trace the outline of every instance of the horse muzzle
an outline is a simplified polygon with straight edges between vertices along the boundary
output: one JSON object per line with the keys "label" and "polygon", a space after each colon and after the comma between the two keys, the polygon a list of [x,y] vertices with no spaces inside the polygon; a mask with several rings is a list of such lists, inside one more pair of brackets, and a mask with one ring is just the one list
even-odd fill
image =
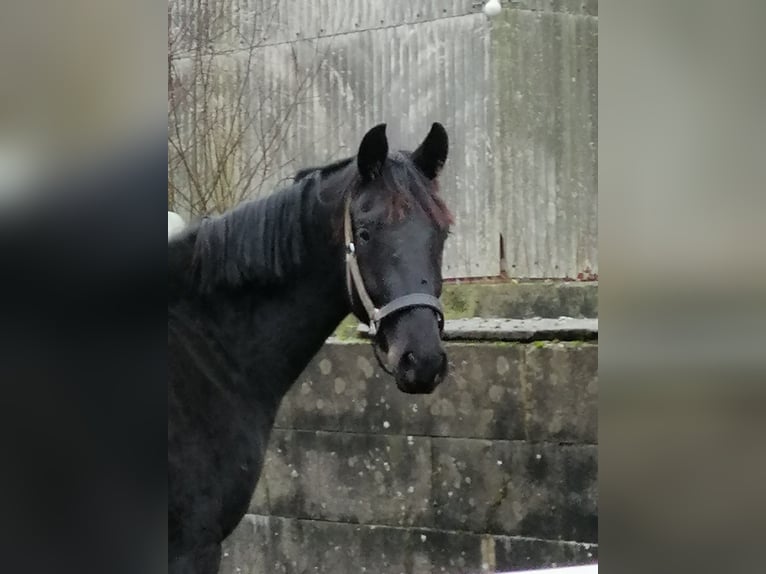
{"label": "horse muzzle", "polygon": [[440,336],[441,329],[431,309],[425,308],[415,308],[399,315],[389,330],[384,328],[382,334],[386,340],[387,345],[386,361],[391,370],[399,389],[404,392],[414,394],[429,394],[446,378],[448,370],[448,360]]}
{"label": "horse muzzle", "polygon": [[445,379],[448,371],[448,363],[446,353],[442,351],[438,353],[425,355],[410,351],[401,356],[394,370],[394,374],[397,386],[401,391],[411,394],[427,394],[433,392],[438,385]]}

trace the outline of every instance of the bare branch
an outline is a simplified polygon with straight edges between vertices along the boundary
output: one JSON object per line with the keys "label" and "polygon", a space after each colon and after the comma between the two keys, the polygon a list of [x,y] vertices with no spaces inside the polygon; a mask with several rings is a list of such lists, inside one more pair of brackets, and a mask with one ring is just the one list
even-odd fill
{"label": "bare branch", "polygon": [[[315,101],[311,91],[326,55],[321,53],[319,41],[314,42],[314,53],[302,67],[296,45],[290,45],[293,64],[289,89],[270,78],[267,59],[275,46],[263,47],[267,41],[273,40],[277,22],[276,3],[261,14],[247,15],[231,9],[231,2],[225,0],[212,5],[205,0],[199,0],[193,4],[193,13],[183,13],[190,8],[172,2],[168,15],[168,149],[169,155],[168,202],[192,216],[224,211],[247,197],[260,194],[264,187],[282,183],[289,178],[276,179],[289,166],[295,163],[297,157],[286,153],[299,111]],[[266,68],[266,75],[257,73],[259,68]]]}

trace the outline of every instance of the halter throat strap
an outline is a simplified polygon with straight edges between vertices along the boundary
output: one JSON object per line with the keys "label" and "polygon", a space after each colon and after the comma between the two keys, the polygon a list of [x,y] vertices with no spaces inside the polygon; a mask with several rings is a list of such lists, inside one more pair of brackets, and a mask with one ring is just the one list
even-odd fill
{"label": "halter throat strap", "polygon": [[346,200],[344,210],[344,238],[346,250],[346,274],[347,292],[353,304],[353,295],[355,291],[368,317],[370,336],[376,336],[383,319],[404,310],[419,307],[431,308],[437,316],[440,333],[442,332],[444,324],[443,308],[439,299],[431,295],[423,293],[412,293],[396,298],[379,309],[375,306],[364,284],[356,255],[351,216],[351,199],[350,194]]}

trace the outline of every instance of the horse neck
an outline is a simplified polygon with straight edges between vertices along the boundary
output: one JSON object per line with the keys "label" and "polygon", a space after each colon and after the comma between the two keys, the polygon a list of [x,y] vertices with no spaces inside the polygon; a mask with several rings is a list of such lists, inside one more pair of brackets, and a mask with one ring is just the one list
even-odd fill
{"label": "horse neck", "polygon": [[214,308],[214,322],[221,344],[230,351],[237,366],[236,370],[243,375],[248,382],[252,381],[258,387],[250,389],[257,394],[259,399],[271,399],[277,404],[349,311],[343,274],[338,268],[312,268],[301,278],[267,291],[257,290],[231,298],[222,299]]}
{"label": "horse neck", "polygon": [[330,208],[317,204],[311,206],[311,216],[306,221],[322,222],[309,230],[303,229],[307,252],[297,267],[292,269],[289,278],[277,284],[258,285],[257,280],[232,290],[223,289],[212,293],[207,299],[207,312],[215,338],[230,355],[236,371],[245,377],[247,390],[256,394],[259,401],[278,403],[296,379],[350,310],[346,290],[343,248],[333,227],[337,220]]}

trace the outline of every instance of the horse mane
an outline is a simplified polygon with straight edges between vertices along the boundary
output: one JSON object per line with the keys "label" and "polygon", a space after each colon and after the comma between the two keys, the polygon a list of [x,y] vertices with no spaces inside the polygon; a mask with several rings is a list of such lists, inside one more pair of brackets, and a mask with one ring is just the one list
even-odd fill
{"label": "horse mane", "polygon": [[307,176],[317,171],[320,171],[320,177],[326,177],[348,166],[354,158],[352,157],[348,157],[331,163],[322,167],[316,166],[302,169],[297,172],[294,177],[294,181],[297,182],[303,179]]}
{"label": "horse mane", "polygon": [[246,201],[221,216],[202,219],[197,230],[192,259],[192,271],[202,292],[211,291],[216,285],[225,285],[236,288],[253,281],[264,285],[281,283],[305,262],[306,254],[306,231],[303,218],[312,211],[310,203],[318,179],[312,177],[303,179],[264,198]]}
{"label": "horse mane", "polygon": [[[346,158],[321,167],[307,168],[297,172],[293,183],[264,198],[247,201],[220,216],[203,219],[195,229],[192,251],[192,273],[201,292],[208,292],[220,285],[236,288],[252,282],[262,285],[281,284],[295,274],[310,258],[308,252],[312,243],[307,226],[317,212],[332,212],[330,238],[337,240],[342,238],[342,204],[347,195],[357,193],[362,183],[353,158]],[[437,181],[426,178],[412,162],[407,152],[392,152],[385,163],[381,175],[373,182],[387,194],[389,219],[396,220],[403,218],[415,201],[441,230],[445,230],[453,223],[452,215],[439,195]]]}

